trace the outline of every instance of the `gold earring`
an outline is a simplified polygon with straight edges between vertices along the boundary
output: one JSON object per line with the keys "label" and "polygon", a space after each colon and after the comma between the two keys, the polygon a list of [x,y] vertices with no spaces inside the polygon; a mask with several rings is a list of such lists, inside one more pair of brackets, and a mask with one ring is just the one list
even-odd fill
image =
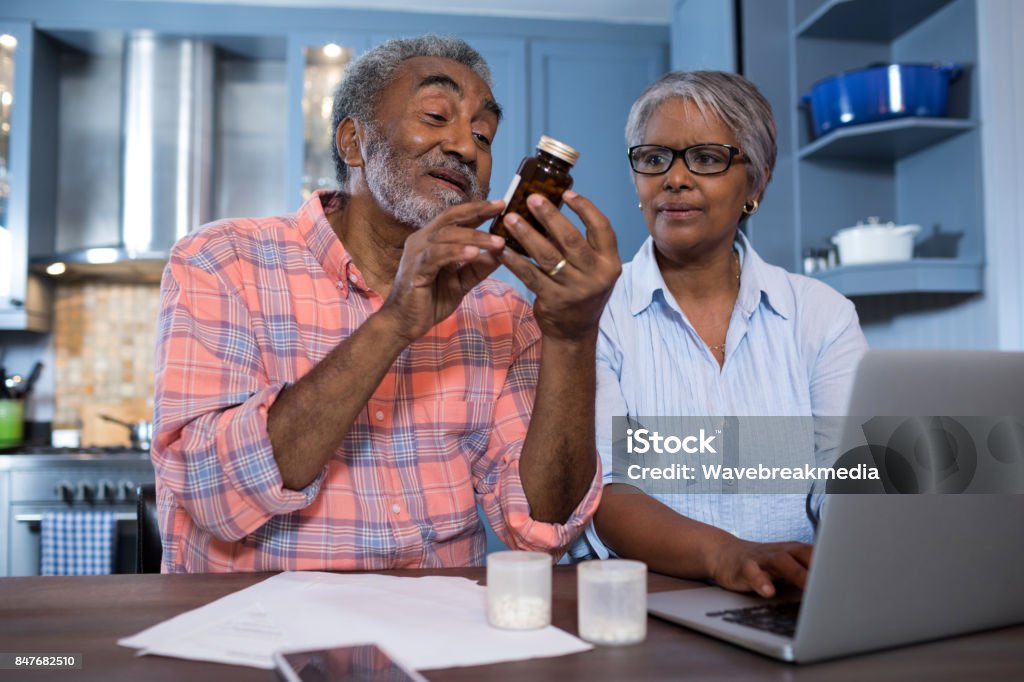
{"label": "gold earring", "polygon": [[759,203],[757,199],[753,199],[742,207],[742,211],[747,215],[752,215],[756,213],[759,207]]}

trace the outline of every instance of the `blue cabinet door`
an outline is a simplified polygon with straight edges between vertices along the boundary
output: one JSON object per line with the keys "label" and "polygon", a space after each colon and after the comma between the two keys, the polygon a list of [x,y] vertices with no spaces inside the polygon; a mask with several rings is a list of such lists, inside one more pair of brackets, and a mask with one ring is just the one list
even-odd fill
{"label": "blue cabinet door", "polygon": [[[527,49],[525,39],[482,38],[470,35],[460,36],[482,54],[490,66],[494,86],[493,91],[496,99],[503,108],[503,118],[492,146],[492,169],[490,198],[495,199],[503,197],[518,167],[520,161],[532,148],[528,142],[527,81]],[[522,283],[506,268],[500,267],[493,276],[512,285],[527,297],[532,296]]]}
{"label": "blue cabinet door", "polygon": [[31,257],[52,251],[56,204],[53,195],[56,173],[57,146],[56,141],[58,89],[56,53],[42,35],[36,35],[30,23],[1,21],[0,34],[5,42],[0,89],[0,104],[9,116],[0,132],[0,209],[0,331],[8,330],[49,331],[49,289],[39,277],[29,272],[28,264]]}
{"label": "blue cabinet door", "polygon": [[573,172],[576,190],[594,202],[610,220],[617,234],[620,253],[624,261],[629,261],[649,234],[639,212],[625,151],[624,130],[629,108],[645,88],[666,70],[667,50],[664,45],[650,46],[621,45],[593,42],[537,41],[531,45],[531,113],[529,138],[534,144],[541,134],[551,136],[577,149],[581,155]]}
{"label": "blue cabinet door", "polygon": [[365,33],[353,31],[324,31],[322,32],[297,32],[289,35],[287,53],[288,105],[288,151],[286,176],[288,185],[288,200],[287,211],[295,210],[302,202],[302,192],[306,144],[304,132],[305,120],[303,109],[304,90],[306,86],[306,50],[321,48],[330,42],[352,50],[352,59],[356,58],[369,47],[369,40]]}

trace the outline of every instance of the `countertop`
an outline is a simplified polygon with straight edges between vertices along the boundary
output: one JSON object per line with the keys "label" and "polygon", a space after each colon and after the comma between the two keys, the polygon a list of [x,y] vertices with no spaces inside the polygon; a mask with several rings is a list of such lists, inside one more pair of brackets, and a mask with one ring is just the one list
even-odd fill
{"label": "countertop", "polygon": [[[116,640],[263,580],[271,574],[218,574],[172,575],[149,574],[109,576],[0,578],[0,638],[5,652],[77,653],[83,657],[82,670],[25,671],[20,678],[35,680],[118,680],[261,681],[272,682],[278,678],[273,671],[152,656],[137,657],[134,650],[117,646]],[[556,681],[585,680],[761,680],[784,682],[827,679],[834,682],[909,679],[946,680],[1019,680],[1024,674],[1024,625],[798,667],[777,661],[655,618],[649,618],[646,642],[627,647],[600,647],[579,654],[482,666],[425,671],[426,678],[437,681],[504,680]],[[552,623],[574,635],[577,631],[576,568],[560,565],[554,569]],[[484,568],[384,571],[395,576],[451,575],[483,580]],[[698,587],[702,584],[649,573],[648,592]]]}

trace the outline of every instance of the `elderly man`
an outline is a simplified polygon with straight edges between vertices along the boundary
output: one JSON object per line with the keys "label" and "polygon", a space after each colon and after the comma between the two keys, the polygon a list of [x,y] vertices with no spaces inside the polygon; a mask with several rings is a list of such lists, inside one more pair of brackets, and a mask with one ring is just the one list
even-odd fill
{"label": "elderly man", "polygon": [[[491,92],[489,68],[477,52],[458,39],[431,37],[386,42],[352,64],[334,102],[335,153],[340,192],[316,192],[294,216],[221,220],[179,241],[164,275],[159,330],[154,453],[165,572],[357,569],[480,565],[486,541],[476,509],[479,501],[496,533],[511,547],[561,554],[588,522],[599,501],[601,479],[594,438],[595,348],[598,320],[620,267],[614,235],[606,219],[584,197],[567,192],[566,203],[588,226],[585,238],[551,203],[534,195],[530,208],[552,234],[549,242],[518,217],[505,220],[534,261],[506,249],[502,239],[475,228],[499,214],[503,202],[488,202],[491,145],[502,113]],[[533,308],[508,286],[486,277],[503,263],[537,295]]]}

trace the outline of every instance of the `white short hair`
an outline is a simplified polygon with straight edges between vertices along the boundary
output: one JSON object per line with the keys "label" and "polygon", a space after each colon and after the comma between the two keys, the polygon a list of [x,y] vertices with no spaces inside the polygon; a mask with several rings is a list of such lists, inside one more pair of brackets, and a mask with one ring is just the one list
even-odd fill
{"label": "white short hair", "polygon": [[777,158],[776,126],[770,104],[753,83],[738,74],[720,71],[675,71],[662,76],[644,91],[631,107],[625,130],[627,148],[641,144],[649,122],[657,108],[668,99],[677,98],[692,101],[704,116],[714,116],[732,131],[742,151],[748,159],[747,168],[748,177],[756,195],[760,196],[768,183]]}

